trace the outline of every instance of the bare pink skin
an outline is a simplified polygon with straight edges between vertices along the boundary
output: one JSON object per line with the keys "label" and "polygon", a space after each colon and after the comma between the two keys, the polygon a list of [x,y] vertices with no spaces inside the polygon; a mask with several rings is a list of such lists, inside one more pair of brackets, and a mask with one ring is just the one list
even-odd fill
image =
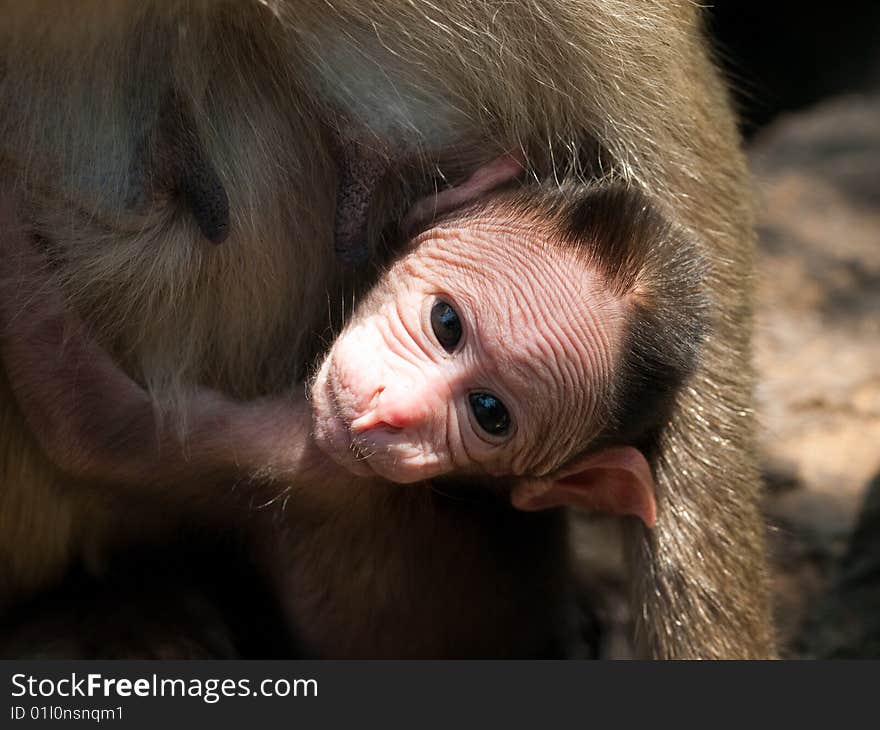
{"label": "bare pink skin", "polygon": [[[524,477],[512,492],[513,506],[526,510],[572,505],[640,517],[649,527],[655,520],[653,481],[647,462],[637,450],[625,446],[593,454],[559,471],[569,457],[601,429],[598,394],[612,376],[626,326],[627,306],[607,291],[600,277],[569,253],[545,247],[540,226],[495,213],[434,228],[420,235],[365,299],[324,360],[311,386],[310,404],[300,386],[288,394],[241,403],[204,388],[195,388],[185,406],[189,428],[185,442],[156,420],[149,394],[124,374],[66,306],[46,273],[46,263],[21,229],[11,198],[0,197],[0,248],[6,261],[0,282],[0,353],[17,401],[31,429],[51,461],[75,478],[131,485],[185,488],[196,493],[224,479],[258,475],[287,483],[324,485],[357,475],[400,483],[416,482],[448,474]],[[490,392],[506,404],[512,427],[502,436],[491,436],[479,428],[466,399],[471,392]],[[438,297],[455,308],[463,325],[462,339],[451,353],[442,348],[431,330],[429,313]],[[467,182],[477,191],[515,169],[508,161]]]}
{"label": "bare pink skin", "polygon": [[[540,236],[528,223],[486,218],[429,230],[413,241],[411,252],[396,262],[335,343],[318,372],[312,388],[316,436],[319,446],[338,462],[359,473],[374,473],[388,480],[405,483],[452,473],[487,473],[491,475],[544,475],[559,467],[567,454],[599,429],[597,392],[612,375],[624,328],[626,305],[606,292],[602,280],[569,255],[542,248]],[[494,438],[480,429],[472,416],[466,396],[474,391],[489,391],[503,402],[513,420],[509,435]],[[464,327],[462,339],[454,353],[447,353],[434,336],[429,320],[430,308],[438,298],[454,306]]]}
{"label": "bare pink skin", "polygon": [[432,219],[461,207],[520,176],[525,171],[525,162],[520,154],[512,152],[504,155],[481,167],[462,183],[416,202],[402,221],[401,229],[409,239],[420,225]]}
{"label": "bare pink skin", "polygon": [[525,511],[535,511],[570,505],[596,512],[639,516],[647,527],[653,527],[656,521],[656,507],[653,476],[649,466],[643,455],[636,449],[624,446],[610,448],[588,455],[556,474],[553,480],[527,480],[515,487],[511,495],[511,502],[518,509]]}

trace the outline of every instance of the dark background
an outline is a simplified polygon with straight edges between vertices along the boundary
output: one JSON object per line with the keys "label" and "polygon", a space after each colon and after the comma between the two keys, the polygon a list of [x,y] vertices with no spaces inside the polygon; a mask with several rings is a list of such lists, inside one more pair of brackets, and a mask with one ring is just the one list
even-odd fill
{"label": "dark background", "polygon": [[841,0],[832,3],[807,0],[716,0],[709,11],[710,30],[716,38],[716,48],[732,85],[743,122],[743,131],[748,136],[782,112],[795,110],[813,104],[825,97],[877,87],[880,77],[880,3],[875,0]]}

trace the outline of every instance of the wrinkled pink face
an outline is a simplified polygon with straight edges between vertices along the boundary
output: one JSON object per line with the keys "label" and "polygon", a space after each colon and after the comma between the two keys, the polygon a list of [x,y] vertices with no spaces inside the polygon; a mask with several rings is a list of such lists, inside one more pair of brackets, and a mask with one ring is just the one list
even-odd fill
{"label": "wrinkled pink face", "polygon": [[447,474],[487,473],[495,476],[542,475],[555,470],[601,426],[598,410],[600,389],[611,377],[624,329],[624,303],[604,290],[601,279],[568,253],[545,247],[528,225],[483,218],[428,230],[414,241],[411,252],[397,262],[361,305],[324,360],[312,386],[315,432],[319,444],[330,456],[357,474],[374,474],[402,484]]}

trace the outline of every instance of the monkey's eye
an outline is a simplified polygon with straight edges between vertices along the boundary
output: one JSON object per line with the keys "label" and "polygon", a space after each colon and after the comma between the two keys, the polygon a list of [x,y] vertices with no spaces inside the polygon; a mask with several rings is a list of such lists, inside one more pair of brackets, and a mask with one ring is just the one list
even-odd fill
{"label": "monkey's eye", "polygon": [[473,415],[480,428],[492,436],[499,436],[505,434],[510,428],[510,416],[504,405],[494,395],[487,393],[471,393],[468,398]]}
{"label": "monkey's eye", "polygon": [[462,326],[458,315],[451,305],[439,299],[432,307],[430,315],[430,321],[433,332],[441,346],[449,353],[453,352],[462,337]]}

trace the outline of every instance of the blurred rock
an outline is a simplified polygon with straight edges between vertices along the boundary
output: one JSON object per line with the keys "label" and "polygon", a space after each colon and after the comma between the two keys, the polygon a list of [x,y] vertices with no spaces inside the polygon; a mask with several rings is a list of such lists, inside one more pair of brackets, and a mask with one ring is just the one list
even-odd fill
{"label": "blurred rock", "polygon": [[760,197],[756,361],[759,372],[758,398],[768,491],[766,511],[775,527],[770,536],[775,559],[780,635],[793,655],[801,655],[805,646],[805,620],[829,585],[855,523],[869,479],[880,470],[880,95],[843,97],[780,119],[755,138],[750,152]]}
{"label": "blurred rock", "polygon": [[880,658],[880,473],[871,484],[845,554],[829,591],[810,614],[809,621],[801,641],[802,648],[810,655],[831,658]]}

